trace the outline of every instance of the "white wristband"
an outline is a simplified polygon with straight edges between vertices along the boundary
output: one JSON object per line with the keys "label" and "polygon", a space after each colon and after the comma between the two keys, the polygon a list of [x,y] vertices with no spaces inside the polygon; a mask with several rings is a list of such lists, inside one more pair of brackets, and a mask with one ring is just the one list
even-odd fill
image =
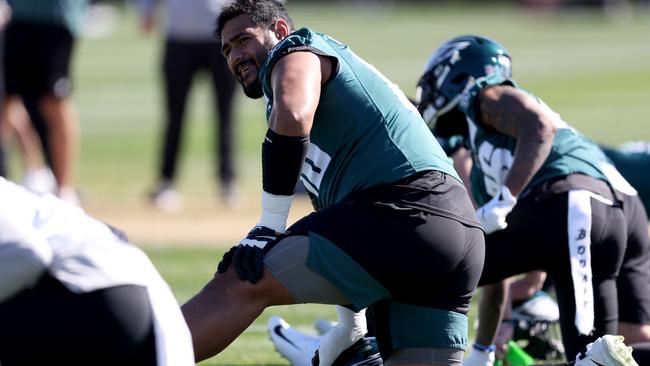
{"label": "white wristband", "polygon": [[262,211],[260,220],[258,225],[267,227],[272,229],[279,233],[285,233],[287,221],[294,195],[287,196],[283,195],[276,195],[263,191],[262,192]]}

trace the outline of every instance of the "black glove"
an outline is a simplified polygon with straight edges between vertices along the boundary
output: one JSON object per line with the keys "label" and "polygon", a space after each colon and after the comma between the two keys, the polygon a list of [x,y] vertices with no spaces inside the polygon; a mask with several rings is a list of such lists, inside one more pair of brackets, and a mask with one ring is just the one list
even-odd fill
{"label": "black glove", "polygon": [[232,264],[233,258],[236,252],[238,245],[231,247],[229,251],[224,254],[222,258],[217,267],[217,272],[220,273],[225,273],[228,267]]}
{"label": "black glove", "polygon": [[224,273],[233,262],[239,279],[243,281],[248,281],[254,284],[258,282],[263,275],[263,257],[272,247],[276,243],[279,236],[275,231],[267,227],[261,226],[255,226],[249,233],[246,238],[241,241],[239,245],[232,247],[223,257],[217,268],[218,273]]}

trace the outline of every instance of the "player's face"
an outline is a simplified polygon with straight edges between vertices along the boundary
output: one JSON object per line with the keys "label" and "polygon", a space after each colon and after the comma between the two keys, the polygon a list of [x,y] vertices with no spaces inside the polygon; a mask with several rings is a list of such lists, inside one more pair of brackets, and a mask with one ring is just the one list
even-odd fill
{"label": "player's face", "polygon": [[449,111],[437,117],[435,124],[434,133],[438,136],[444,138],[449,138],[456,135],[460,135],[465,137],[469,136],[468,128],[465,114],[456,107]]}
{"label": "player's face", "polygon": [[254,25],[250,20],[249,15],[242,14],[226,22],[222,31],[222,50],[231,71],[242,86],[246,95],[251,98],[260,98],[263,94],[259,73],[261,67],[269,52],[278,41],[272,37],[272,32],[266,28]]}

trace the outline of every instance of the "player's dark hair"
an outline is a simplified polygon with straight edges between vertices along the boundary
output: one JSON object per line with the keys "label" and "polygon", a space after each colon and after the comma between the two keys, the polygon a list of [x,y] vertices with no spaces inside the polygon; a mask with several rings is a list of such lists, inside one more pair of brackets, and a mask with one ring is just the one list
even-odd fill
{"label": "player's dark hair", "polygon": [[283,3],[276,0],[237,0],[229,5],[224,7],[221,12],[216,21],[216,27],[213,35],[217,40],[221,40],[221,33],[226,22],[242,14],[248,15],[252,23],[257,26],[262,26],[269,27],[278,19],[283,19],[288,23],[291,29],[293,29],[293,23]]}

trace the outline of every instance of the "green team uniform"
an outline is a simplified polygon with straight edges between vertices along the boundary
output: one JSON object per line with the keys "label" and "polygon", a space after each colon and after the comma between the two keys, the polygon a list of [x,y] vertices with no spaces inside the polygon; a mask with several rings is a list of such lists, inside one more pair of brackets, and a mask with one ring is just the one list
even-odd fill
{"label": "green team uniform", "polygon": [[[519,274],[536,270],[546,270],[556,285],[563,341],[568,354],[575,353],[595,337],[615,331],[617,314],[616,278],[626,246],[626,220],[613,187],[621,182],[602,151],[597,145],[572,128],[538,98],[540,105],[555,115],[554,122],[556,133],[549,156],[520,195],[517,203],[507,218],[507,228],[486,235],[486,258],[480,284],[487,284]],[[513,162],[516,139],[485,126],[481,121],[478,96],[481,90],[489,86],[503,84],[518,87],[513,81],[498,75],[478,79],[461,98],[459,108],[466,116],[469,137],[467,142],[472,152],[473,165],[471,175],[472,193],[479,205],[483,205],[495,196],[504,184]]]}
{"label": "green team uniform", "polygon": [[397,86],[388,80],[373,67],[357,56],[346,46],[326,35],[302,27],[276,46],[263,65],[260,72],[264,93],[267,99],[267,119],[272,110],[273,94],[270,86],[269,71],[279,59],[288,53],[301,49],[310,49],[315,53],[331,57],[336,60],[332,79],[323,87],[310,136],[310,146],[301,175],[304,184],[308,191],[317,197],[318,208],[325,208],[346,198],[350,193],[370,187],[393,182],[424,170],[437,170],[458,178],[451,164],[423,122],[419,114]]}
{"label": "green team uniform", "polygon": [[288,227],[289,236],[278,243],[265,257],[266,268],[287,288],[297,302],[335,303],[358,309],[366,307],[379,324],[377,336],[380,350],[385,361],[395,349],[430,348],[452,349],[462,353],[467,343],[467,311],[481,272],[484,252],[483,236],[468,195],[452,165],[416,110],[400,90],[373,67],[354,54],[349,48],[326,35],[302,27],[274,46],[261,68],[260,77],[267,102],[267,119],[272,112],[274,95],[269,81],[272,68],[280,58],[292,52],[310,52],[330,58],[333,66],[332,75],[323,86],[310,135],[310,143],[300,176],[318,210]]}
{"label": "green team uniform", "polygon": [[646,212],[650,212],[650,143],[646,142],[628,142],[618,148],[614,148],[602,146],[601,147],[607,156],[613,163],[616,168],[637,191],[645,207]]}

